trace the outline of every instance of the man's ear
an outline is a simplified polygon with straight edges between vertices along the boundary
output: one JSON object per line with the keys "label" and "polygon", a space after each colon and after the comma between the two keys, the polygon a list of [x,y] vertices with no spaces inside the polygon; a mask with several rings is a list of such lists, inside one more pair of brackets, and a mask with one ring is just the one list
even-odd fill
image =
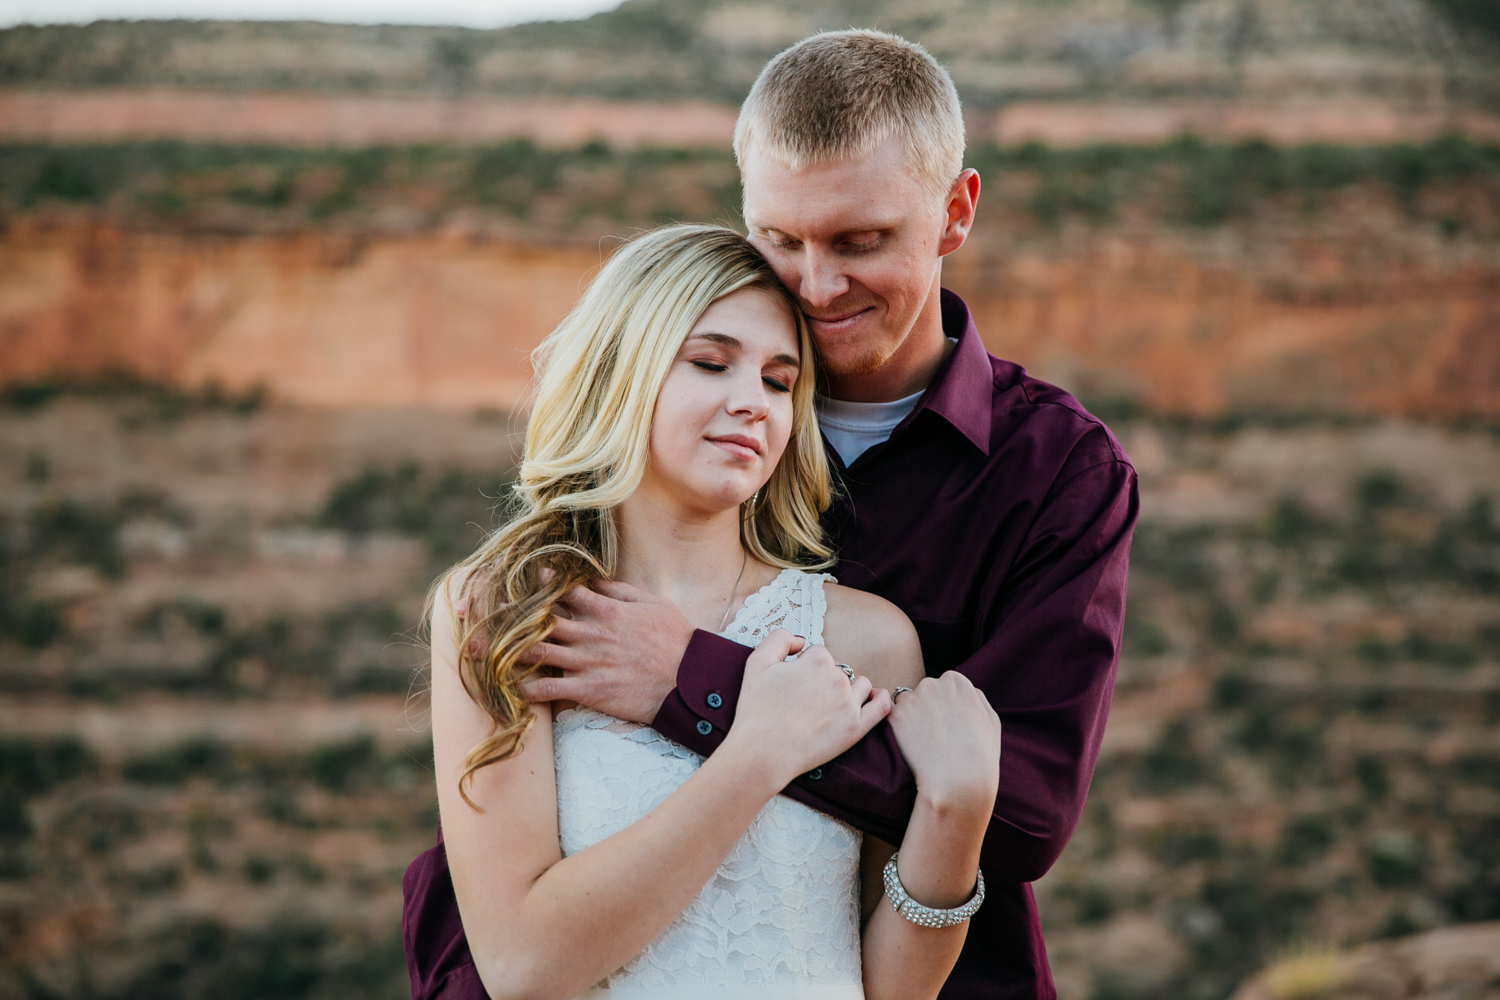
{"label": "man's ear", "polygon": [[974,168],[966,168],[959,175],[949,192],[945,206],[946,221],[939,247],[939,256],[945,256],[953,252],[963,245],[972,227],[977,208],[977,202],[980,190],[980,177]]}

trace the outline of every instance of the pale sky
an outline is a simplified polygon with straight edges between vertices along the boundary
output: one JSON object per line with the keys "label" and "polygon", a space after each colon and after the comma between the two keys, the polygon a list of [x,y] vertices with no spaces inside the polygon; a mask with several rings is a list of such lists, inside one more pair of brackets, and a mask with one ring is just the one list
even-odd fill
{"label": "pale sky", "polygon": [[84,23],[99,19],[145,19],[178,18],[244,20],[312,20],[349,23],[438,24],[491,28],[529,21],[579,18],[618,6],[621,0],[0,0],[0,27],[17,24]]}

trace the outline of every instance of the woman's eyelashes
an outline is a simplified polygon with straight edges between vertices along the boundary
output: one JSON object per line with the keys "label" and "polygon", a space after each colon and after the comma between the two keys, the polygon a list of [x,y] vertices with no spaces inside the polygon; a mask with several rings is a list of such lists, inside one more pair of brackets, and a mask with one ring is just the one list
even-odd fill
{"label": "woman's eyelashes", "polygon": [[[718,374],[727,372],[731,366],[727,363],[709,359],[693,359],[689,363],[696,368],[709,373]],[[792,390],[791,379],[778,375],[765,375],[762,380],[772,390],[779,393],[788,393]]]}

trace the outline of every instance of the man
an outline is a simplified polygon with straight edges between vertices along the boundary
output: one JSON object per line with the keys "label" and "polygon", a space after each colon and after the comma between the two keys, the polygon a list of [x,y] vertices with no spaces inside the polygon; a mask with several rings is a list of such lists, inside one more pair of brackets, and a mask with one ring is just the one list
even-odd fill
{"label": "man", "polygon": [[[940,288],[942,258],[961,247],[973,223],[980,184],[975,170],[962,168],[964,133],[957,94],[946,72],[921,47],[876,31],[814,35],[771,60],[744,105],[734,135],[749,236],[800,300],[811,324],[826,385],[821,421],[845,490],[825,519],[842,583],[880,594],[903,608],[917,627],[929,676],[958,669],[985,693],[1003,720],[1001,784],[981,861],[990,889],[943,995],[947,998],[1055,998],[1031,886],[1059,856],[1081,813],[1107,715],[1119,650],[1130,537],[1137,514],[1135,470],[1109,431],[1067,394],[986,353],[964,302]],[[670,603],[619,584],[604,582],[573,595],[545,653],[562,676],[535,681],[533,700],[570,699],[614,716],[643,722],[702,754],[712,754],[732,721],[748,648],[692,628]],[[899,845],[915,787],[888,724],[845,754],[800,779],[785,793]],[[440,844],[408,871],[405,931],[415,997],[483,997],[466,950]]]}

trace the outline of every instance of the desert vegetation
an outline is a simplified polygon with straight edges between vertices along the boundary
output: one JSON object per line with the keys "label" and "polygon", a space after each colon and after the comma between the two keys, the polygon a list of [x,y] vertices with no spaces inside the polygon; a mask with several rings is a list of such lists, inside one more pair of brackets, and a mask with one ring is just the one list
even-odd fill
{"label": "desert vegetation", "polygon": [[[738,221],[738,175],[727,149],[613,149],[599,141],[560,151],[519,139],[487,147],[376,147],[354,150],[245,147],[175,142],[67,146],[13,143],[0,146],[0,203],[10,215],[85,208],[139,224],[198,226],[256,231],[333,225],[378,230],[420,230],[476,214],[527,237],[586,238],[613,228],[693,220]],[[1132,222],[1202,229],[1277,215],[1303,225],[1339,198],[1355,194],[1387,204],[1409,224],[1425,226],[1449,238],[1464,233],[1492,239],[1500,224],[1493,210],[1500,193],[1500,148],[1451,135],[1428,143],[1359,148],[1317,144],[1282,149],[1259,141],[1225,146],[1186,135],[1163,146],[1108,145],[1061,150],[1034,143],[1017,147],[976,145],[967,157],[985,183],[986,219],[1048,232],[1071,219],[1096,227]]]}
{"label": "desert vegetation", "polygon": [[[0,30],[0,87],[398,95],[738,102],[767,56],[813,29],[871,22],[922,40],[954,70],[985,192],[974,238],[944,266],[994,351],[1077,393],[1115,429],[1141,472],[1142,506],[1116,697],[1087,811],[1061,862],[1036,888],[1061,996],[1100,1000],[1219,1000],[1268,961],[1500,916],[1500,325],[1500,147],[1475,135],[1363,146],[1212,141],[1188,134],[1155,145],[996,146],[987,123],[1013,101],[1334,107],[1350,101],[1435,115],[1496,108],[1500,40],[1489,5],[1473,0],[925,4],[635,1],[586,21],[483,32],[441,28],[126,22]],[[421,673],[423,600],[434,575],[476,542],[508,492],[529,350],[558,318],[612,239],[668,220],[739,223],[739,178],[728,150],[546,145],[520,138],[481,145],[290,146],[192,142],[0,143],[0,995],[31,999],[399,997],[407,990],[398,934],[401,870],[431,842],[436,815]]]}
{"label": "desert vegetation", "polygon": [[[260,400],[116,383],[13,389],[0,419],[4,594],[0,697],[0,991],[23,997],[399,997],[405,988],[398,934],[400,871],[431,839],[435,815],[420,673],[422,595],[435,572],[473,544],[506,489],[515,426],[500,414],[317,414]],[[1111,724],[1085,818],[1061,862],[1037,888],[1061,989],[1073,996],[1219,998],[1263,963],[1307,942],[1344,945],[1444,924],[1500,917],[1500,585],[1500,439],[1491,431],[1363,421],[1200,422],[1120,415],[1115,426],[1143,472],[1143,519],[1134,552],[1126,646]]]}

